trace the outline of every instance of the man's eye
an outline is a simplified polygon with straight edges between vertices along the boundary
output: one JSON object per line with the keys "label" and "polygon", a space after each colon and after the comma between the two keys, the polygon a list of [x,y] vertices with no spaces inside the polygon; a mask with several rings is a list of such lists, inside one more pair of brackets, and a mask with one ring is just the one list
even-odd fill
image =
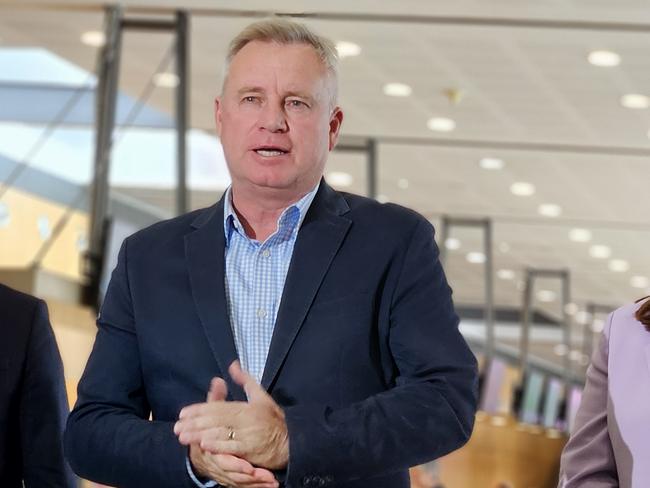
{"label": "man's eye", "polygon": [[257,101],[257,97],[253,96],[247,96],[243,98],[243,102],[253,103]]}
{"label": "man's eye", "polygon": [[296,108],[306,108],[307,106],[308,105],[304,102],[300,100],[290,100],[286,103],[291,107]]}

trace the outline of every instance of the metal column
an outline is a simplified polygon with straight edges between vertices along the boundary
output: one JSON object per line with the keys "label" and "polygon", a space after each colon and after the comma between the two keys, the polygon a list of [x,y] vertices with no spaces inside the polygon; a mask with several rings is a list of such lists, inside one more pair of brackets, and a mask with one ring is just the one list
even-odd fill
{"label": "metal column", "polygon": [[483,244],[485,259],[484,275],[485,283],[485,303],[484,314],[486,326],[486,336],[485,353],[486,361],[490,361],[493,356],[495,347],[494,298],[494,284],[493,245],[492,222],[489,218],[481,219],[454,218],[447,216],[442,216],[439,245],[440,249],[440,259],[444,266],[447,256],[446,242],[452,227],[469,227],[478,228],[483,230]]}
{"label": "metal column", "polygon": [[567,348],[567,352],[564,358],[564,377],[566,385],[568,386],[571,378],[571,367],[569,355],[571,348],[570,320],[567,310],[567,304],[570,303],[570,275],[568,270],[534,269],[526,269],[525,279],[524,300],[522,311],[522,332],[520,342],[520,361],[521,381],[523,382],[528,368],[529,360],[530,333],[533,298],[533,291],[535,279],[540,278],[556,278],[561,281],[562,293],[561,313],[562,317],[563,337],[563,342]]}
{"label": "metal column", "polygon": [[189,117],[188,96],[189,53],[188,42],[188,17],[186,13],[179,11],[176,15],[176,69],[179,82],[176,89],[176,118],[177,140],[177,171],[176,214],[180,215],[187,212],[189,208],[188,202],[186,176],[187,172],[186,163],[187,152],[186,147],[186,135]]}
{"label": "metal column", "polygon": [[113,130],[115,123],[115,119],[121,45],[121,31],[120,24],[122,12],[120,6],[111,6],[106,8],[105,25],[105,43],[100,52],[97,69],[98,77],[95,112],[96,128],[94,170],[91,191],[91,207],[89,241],[89,246],[85,256],[84,271],[87,278],[83,300],[86,304],[97,305],[100,278],[102,271],[108,199],[108,182]]}

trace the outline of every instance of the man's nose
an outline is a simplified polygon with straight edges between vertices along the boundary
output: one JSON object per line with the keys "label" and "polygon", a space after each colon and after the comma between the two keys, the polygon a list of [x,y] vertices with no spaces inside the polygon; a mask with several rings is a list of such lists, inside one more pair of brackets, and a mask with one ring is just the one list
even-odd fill
{"label": "man's nose", "polygon": [[268,102],[263,108],[260,115],[260,129],[264,129],[270,132],[286,132],[288,128],[284,106],[279,106]]}

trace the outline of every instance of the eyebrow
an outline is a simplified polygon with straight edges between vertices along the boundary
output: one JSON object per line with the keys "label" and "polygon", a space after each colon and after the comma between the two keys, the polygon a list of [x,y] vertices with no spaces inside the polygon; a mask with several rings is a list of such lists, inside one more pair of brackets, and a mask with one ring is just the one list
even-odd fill
{"label": "eyebrow", "polygon": [[[240,96],[246,93],[256,93],[261,94],[266,93],[264,89],[258,86],[245,86],[240,89],[237,92]],[[291,90],[286,93],[285,98],[295,96],[309,101],[313,103],[318,102],[315,98],[302,92],[298,91],[291,91]]]}

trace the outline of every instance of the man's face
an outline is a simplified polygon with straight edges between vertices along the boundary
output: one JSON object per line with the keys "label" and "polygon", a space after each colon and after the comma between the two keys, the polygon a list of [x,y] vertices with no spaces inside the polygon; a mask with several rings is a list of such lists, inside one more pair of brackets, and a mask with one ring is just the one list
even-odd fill
{"label": "man's face", "polygon": [[215,115],[217,128],[234,185],[258,189],[279,189],[298,194],[310,190],[321,177],[328,154],[335,144],[343,115],[338,107],[334,108],[331,98],[333,81],[312,47],[306,44],[281,45],[273,42],[252,41],[245,46],[233,57],[222,95],[215,101]]}

